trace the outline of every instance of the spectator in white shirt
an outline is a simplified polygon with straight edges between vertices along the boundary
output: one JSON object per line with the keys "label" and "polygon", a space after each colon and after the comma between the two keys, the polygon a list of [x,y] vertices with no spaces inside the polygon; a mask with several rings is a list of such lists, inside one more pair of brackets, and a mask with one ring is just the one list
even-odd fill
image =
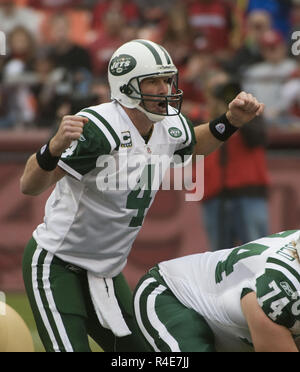
{"label": "spectator in white shirt", "polygon": [[42,14],[31,8],[19,7],[15,5],[14,1],[10,0],[0,0],[0,30],[7,34],[11,33],[15,28],[21,26],[25,28],[32,33],[37,37],[39,34],[40,27],[42,19]]}
{"label": "spectator in white shirt", "polygon": [[261,51],[264,61],[260,63],[255,64],[247,70],[245,72],[243,76],[243,89],[248,91],[254,95],[260,100],[265,102],[266,105],[264,115],[270,124],[280,124],[280,119],[278,115],[278,105],[280,101],[282,87],[292,74],[296,67],[296,61],[288,57],[286,44],[284,39],[281,34],[276,31],[272,30],[266,32],[261,41]]}

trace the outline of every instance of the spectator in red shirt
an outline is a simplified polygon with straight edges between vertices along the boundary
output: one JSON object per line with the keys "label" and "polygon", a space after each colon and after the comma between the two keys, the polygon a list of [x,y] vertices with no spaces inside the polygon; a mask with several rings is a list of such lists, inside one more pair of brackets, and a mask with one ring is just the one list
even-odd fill
{"label": "spectator in red shirt", "polygon": [[199,34],[205,38],[211,50],[216,53],[224,52],[230,48],[230,33],[232,28],[231,21],[231,9],[227,1],[221,0],[182,0],[187,1],[187,5],[189,18],[189,22],[195,31],[199,32]]}
{"label": "spectator in red shirt", "polygon": [[103,13],[101,22],[102,24],[102,28],[97,34],[97,38],[89,47],[91,58],[92,58],[93,72],[96,76],[101,76],[106,74],[106,70],[110,59],[113,53],[124,41],[123,37],[126,33],[126,23],[122,13],[118,12],[114,10],[111,10]]}
{"label": "spectator in red shirt", "polygon": [[103,0],[98,2],[93,11],[93,16],[92,27],[98,31],[102,29],[104,25],[103,24],[103,16],[107,13],[111,11],[117,12],[121,14],[127,24],[137,24],[139,20],[139,11],[137,6],[133,0]]}

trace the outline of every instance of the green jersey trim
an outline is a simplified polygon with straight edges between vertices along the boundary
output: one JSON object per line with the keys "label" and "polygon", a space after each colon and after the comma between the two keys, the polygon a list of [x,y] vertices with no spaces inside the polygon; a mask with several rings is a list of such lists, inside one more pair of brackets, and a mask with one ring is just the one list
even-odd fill
{"label": "green jersey trim", "polygon": [[78,172],[68,165],[65,161],[59,159],[58,166],[74,177],[80,181],[82,179],[83,175]]}
{"label": "green jersey trim", "polygon": [[175,151],[174,155],[175,154],[181,156],[183,162],[183,160],[185,155],[192,155],[194,150],[194,147],[196,143],[196,140],[194,131],[193,126],[189,119],[183,115],[181,114],[180,113],[179,117],[185,132],[186,138],[186,140],[182,143],[184,144],[188,144],[187,146],[179,150]]}
{"label": "green jersey trim", "polygon": [[284,238],[295,233],[300,230],[287,230],[279,233],[277,233],[267,236],[267,238]]}
{"label": "green jersey trim", "polygon": [[[118,149],[120,145],[120,141],[119,137],[114,130],[111,125],[107,122],[105,118],[95,111],[90,109],[85,109],[80,112],[80,114],[87,113],[85,114],[89,114],[93,117],[87,117],[90,119],[105,132],[105,134],[109,133],[109,134],[112,138],[115,145],[112,149]],[[104,128],[107,130],[103,130]],[[110,142],[112,145],[111,141]]]}
{"label": "green jersey trim", "polygon": [[[179,113],[179,117],[185,130],[186,136],[186,141],[183,143],[186,144],[189,140],[189,144],[193,144],[193,146],[197,143],[194,130],[194,127],[192,123],[186,116],[181,113],[180,115]],[[188,127],[188,130],[185,128]],[[189,132],[190,136],[188,134]]]}
{"label": "green jersey trim", "polygon": [[181,158],[181,162],[184,163],[185,163],[184,155],[185,156],[191,156],[193,153],[194,145],[191,144],[191,145],[180,150],[175,151],[174,154],[175,155],[179,155]]}
{"label": "green jersey trim", "polygon": [[186,140],[182,143],[185,144],[189,141],[190,136],[189,138],[188,132],[186,128],[186,125],[182,116],[181,115],[180,113],[179,116],[179,117],[185,132],[186,138]]}
{"label": "green jersey trim", "polygon": [[298,272],[293,268],[284,262],[278,259],[271,257],[267,259],[266,268],[267,269],[272,269],[277,270],[283,272],[286,277],[288,277],[291,282],[297,287],[297,283],[300,283],[300,276]]}
{"label": "green jersey trim", "polygon": [[254,292],[254,290],[250,288],[243,288],[241,295],[240,299],[241,297],[241,299],[248,294],[252,292]]}

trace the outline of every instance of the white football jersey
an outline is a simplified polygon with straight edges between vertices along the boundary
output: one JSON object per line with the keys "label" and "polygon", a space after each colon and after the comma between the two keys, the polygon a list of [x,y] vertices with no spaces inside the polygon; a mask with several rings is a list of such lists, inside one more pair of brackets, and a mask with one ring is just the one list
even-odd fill
{"label": "white football jersey", "polygon": [[120,273],[124,267],[132,245],[142,225],[144,218],[152,203],[161,181],[164,172],[169,166],[172,158],[176,153],[180,159],[185,155],[191,156],[195,142],[194,131],[190,122],[182,115],[168,117],[155,124],[151,137],[147,144],[122,107],[116,102],[110,102],[82,110],[78,115],[86,117],[90,120],[84,127],[83,133],[78,141],[74,141],[62,155],[58,165],[68,173],[59,181],[46,204],[44,222],[38,226],[33,235],[39,245],[65,261],[90,271],[99,276],[113,277]]}
{"label": "white football jersey", "polygon": [[266,315],[273,321],[290,329],[295,337],[300,336],[300,264],[295,255],[295,247],[294,243],[299,238],[300,230],[291,230],[265,237],[236,248],[192,255],[163,262],[159,264],[159,271],[168,286],[181,303],[202,315],[210,326],[215,336],[215,343],[217,351],[253,351],[253,345],[247,323],[242,311],[240,301],[243,296],[251,291],[255,291],[259,303]]}

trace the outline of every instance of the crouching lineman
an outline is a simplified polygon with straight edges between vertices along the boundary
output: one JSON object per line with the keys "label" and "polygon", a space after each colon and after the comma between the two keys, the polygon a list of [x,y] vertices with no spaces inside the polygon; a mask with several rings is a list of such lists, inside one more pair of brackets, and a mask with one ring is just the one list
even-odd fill
{"label": "crouching lineman", "polygon": [[246,351],[267,352],[297,352],[297,335],[300,339],[300,230],[289,230],[262,238],[236,248],[191,255],[159,263],[156,267],[152,268],[139,282],[134,295],[134,309],[137,322],[144,337],[154,351],[173,352],[187,351],[204,352],[242,352]]}

